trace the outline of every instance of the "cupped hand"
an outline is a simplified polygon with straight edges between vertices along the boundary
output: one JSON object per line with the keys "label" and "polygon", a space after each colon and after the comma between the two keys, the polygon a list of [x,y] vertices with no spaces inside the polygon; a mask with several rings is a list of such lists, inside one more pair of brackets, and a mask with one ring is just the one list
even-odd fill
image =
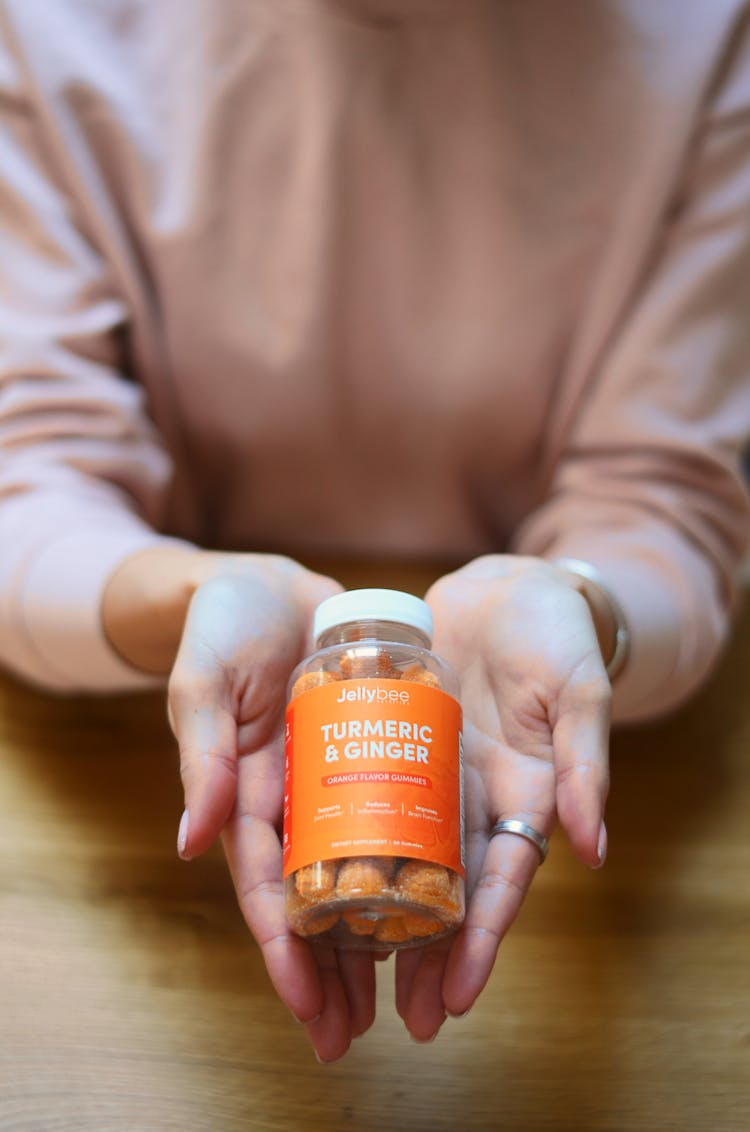
{"label": "cupped hand", "polygon": [[192,596],[169,686],[169,717],[179,745],[186,815],[180,825],[179,846],[182,857],[191,858],[205,851],[220,834],[242,913],[261,948],[269,975],[280,997],[296,1018],[305,1024],[318,1058],[330,1061],[344,1054],[353,1037],[365,1031],[374,1019],[374,959],[366,953],[344,954],[312,946],[290,933],[285,920],[282,874],[282,852],[279,834],[283,793],[283,726],[286,686],[293,667],[310,651],[312,615],[316,605],[341,587],[285,558],[255,555],[208,555],[204,560],[206,578]]}
{"label": "cupped hand", "polygon": [[549,837],[558,817],[578,858],[592,868],[602,864],[607,850],[603,816],[608,787],[608,740],[611,691],[588,603],[564,571],[540,559],[489,555],[436,582],[427,596],[435,621],[434,650],[454,666],[460,678],[464,720],[467,877],[468,908],[465,923],[458,935],[434,945],[400,953],[397,958],[396,997],[398,1010],[415,1039],[428,1040],[436,1034],[447,1014],[461,1015],[471,1007],[492,971],[499,944],[517,914],[541,859],[537,847],[522,837],[505,833],[488,837],[498,819],[519,818]]}

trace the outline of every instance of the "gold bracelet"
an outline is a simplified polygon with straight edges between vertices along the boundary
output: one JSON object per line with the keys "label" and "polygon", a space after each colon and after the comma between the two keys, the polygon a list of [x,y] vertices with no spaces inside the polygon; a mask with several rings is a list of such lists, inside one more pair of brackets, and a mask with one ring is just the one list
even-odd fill
{"label": "gold bracelet", "polygon": [[586,561],[565,557],[552,559],[553,564],[594,584],[604,595],[610,606],[616,628],[614,652],[605,667],[609,679],[612,683],[624,666],[629,654],[631,637],[624,612],[621,605],[604,580],[599,570]]}

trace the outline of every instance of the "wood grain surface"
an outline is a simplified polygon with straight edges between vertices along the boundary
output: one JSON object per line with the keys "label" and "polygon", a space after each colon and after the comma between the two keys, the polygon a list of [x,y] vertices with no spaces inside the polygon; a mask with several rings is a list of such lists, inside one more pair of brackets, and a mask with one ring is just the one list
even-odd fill
{"label": "wood grain surface", "polygon": [[[377,1022],[340,1064],[318,1066],[299,1027],[277,1001],[238,910],[220,848],[187,864],[173,850],[182,803],[175,755],[161,696],[57,699],[0,678],[0,1129],[4,1132],[55,1132],[295,1130],[490,1130],[746,1132],[750,1129],[750,617],[746,614],[709,688],[689,707],[667,721],[617,734],[613,742],[613,787],[608,813],[611,852],[605,869],[595,874],[576,863],[559,834],[499,958],[489,987],[467,1018],[447,1022],[434,1044],[411,1042],[392,1006],[392,959],[381,967]],[[422,592],[430,571],[359,568],[345,578],[352,584],[386,583]]]}

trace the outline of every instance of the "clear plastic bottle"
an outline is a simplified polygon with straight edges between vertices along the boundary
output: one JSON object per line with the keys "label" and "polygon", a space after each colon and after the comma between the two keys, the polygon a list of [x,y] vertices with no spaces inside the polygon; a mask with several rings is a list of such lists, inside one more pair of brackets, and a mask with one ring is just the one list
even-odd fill
{"label": "clear plastic bottle", "polygon": [[292,675],[287,713],[284,812],[284,868],[287,915],[291,928],[302,936],[344,947],[389,949],[430,942],[460,927],[465,912],[463,789],[461,733],[462,721],[457,679],[451,668],[430,650],[433,623],[428,605],[414,596],[392,590],[358,590],[334,596],[321,604],[313,620],[317,649]]}

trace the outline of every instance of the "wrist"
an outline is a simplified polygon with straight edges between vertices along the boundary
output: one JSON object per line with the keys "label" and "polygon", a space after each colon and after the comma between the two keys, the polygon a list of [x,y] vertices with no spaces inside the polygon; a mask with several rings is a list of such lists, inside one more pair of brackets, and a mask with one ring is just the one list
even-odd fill
{"label": "wrist", "polygon": [[595,567],[580,559],[561,557],[553,560],[553,564],[565,572],[569,581],[587,601],[597,635],[600,649],[610,681],[615,679],[627,661],[630,643],[630,634],[622,607]]}
{"label": "wrist", "polygon": [[154,675],[168,675],[177,652],[188,607],[194,592],[204,579],[207,572],[208,553],[192,546],[172,544],[152,546],[137,552],[123,560],[111,574],[104,588],[101,605],[102,626],[108,641],[118,655],[136,669]]}

